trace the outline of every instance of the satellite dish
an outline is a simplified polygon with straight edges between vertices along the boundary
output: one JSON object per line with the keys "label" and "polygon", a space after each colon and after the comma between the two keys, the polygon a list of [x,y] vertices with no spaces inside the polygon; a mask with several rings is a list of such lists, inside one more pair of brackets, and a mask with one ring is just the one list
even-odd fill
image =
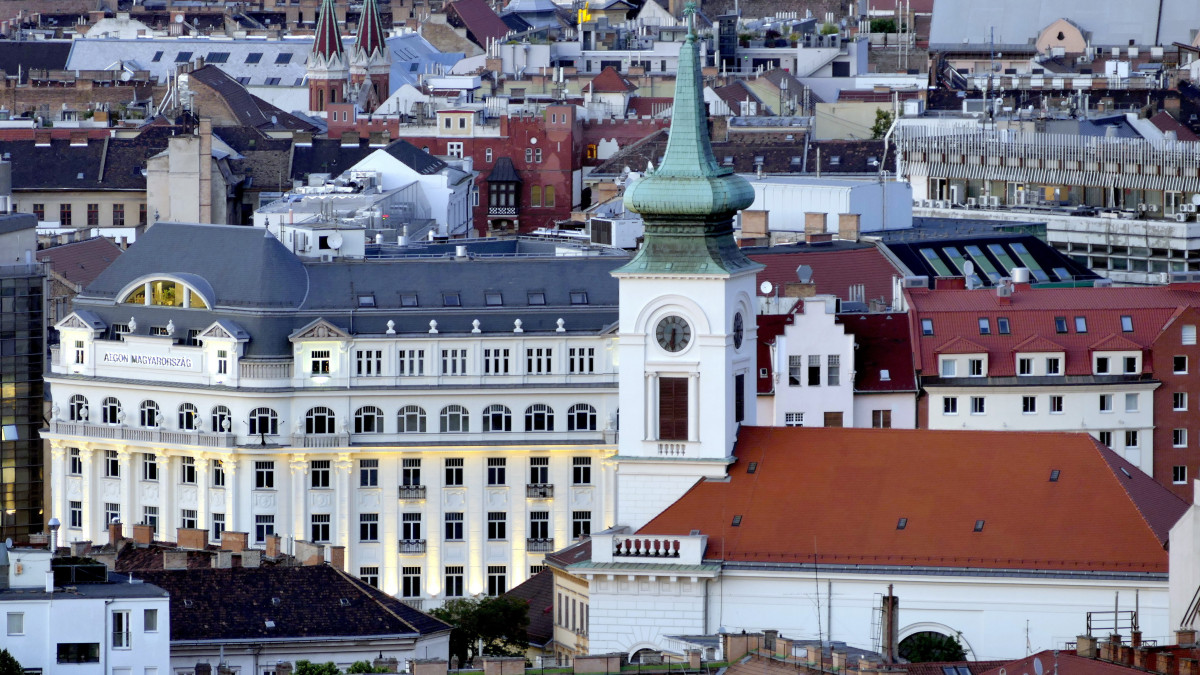
{"label": "satellite dish", "polygon": [[774,288],[773,284],[769,281],[764,280],[760,285],[760,291],[765,295],[770,295]]}
{"label": "satellite dish", "polygon": [[177,14],[174,19],[175,23],[183,23],[184,21],[184,16],[181,14]]}
{"label": "satellite dish", "polygon": [[801,283],[810,283],[813,273],[811,266],[801,264],[797,267],[796,272],[798,278]]}
{"label": "satellite dish", "polygon": [[970,276],[975,273],[975,267],[973,261],[966,261],[963,265],[963,272],[964,276]]}
{"label": "satellite dish", "polygon": [[11,537],[9,537],[5,539],[5,548],[11,550],[13,547],[13,541]]}
{"label": "satellite dish", "polygon": [[1033,661],[1033,665],[1034,669],[1036,675],[1044,675],[1044,667],[1039,657],[1035,657]]}
{"label": "satellite dish", "polygon": [[1193,194],[1192,198],[1191,199],[1192,203],[1196,205],[1200,205],[1200,193],[1196,194]]}
{"label": "satellite dish", "polygon": [[328,240],[328,244],[332,249],[336,250],[340,248],[343,242],[342,236],[338,233],[334,233],[334,234],[330,236]]}

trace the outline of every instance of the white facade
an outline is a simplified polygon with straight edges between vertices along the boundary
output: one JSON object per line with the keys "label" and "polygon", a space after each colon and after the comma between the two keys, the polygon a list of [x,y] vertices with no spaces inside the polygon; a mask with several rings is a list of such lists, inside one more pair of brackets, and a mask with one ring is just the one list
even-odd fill
{"label": "white facade", "polygon": [[[1170,612],[1169,625],[1170,629],[1183,629],[1194,628],[1197,609],[1197,593],[1200,587],[1200,510],[1194,502],[1171,529],[1169,541],[1169,605]],[[1194,485],[1194,495],[1200,496],[1200,480],[1195,480]]]}
{"label": "white facade", "polygon": [[317,664],[333,661],[343,672],[357,661],[374,662],[382,652],[387,658],[396,658],[401,669],[410,661],[418,659],[447,659],[449,655],[449,632],[416,638],[387,636],[337,637],[318,640],[302,638],[265,641],[256,639],[209,641],[192,643],[176,642],[171,649],[171,673],[178,675],[190,675],[198,663],[217,663],[222,661],[236,673],[246,674],[272,672],[274,664],[281,662],[294,664],[300,660],[307,660]]}
{"label": "white facade", "polygon": [[6,629],[1,643],[25,669],[39,669],[44,673],[67,672],[87,674],[170,675],[170,616],[168,595],[159,588],[138,582],[120,583],[78,584],[73,591],[52,587],[50,550],[0,550],[0,573],[5,573],[7,588],[0,588],[0,613],[5,615]]}
{"label": "white facade", "polygon": [[381,178],[381,188],[388,190],[414,182],[419,183],[423,199],[427,204],[430,215],[439,224],[439,234],[454,236],[466,233],[470,226],[473,183],[472,176],[471,159],[466,159],[465,171],[447,170],[429,175],[419,173],[382,149],[372,153],[351,168],[348,172],[378,172]]}
{"label": "white facade", "polygon": [[1026,639],[1033,650],[1059,648],[1082,632],[1087,611],[1113,610],[1114,593],[1119,593],[1121,610],[1133,609],[1134,590],[1138,592],[1140,626],[1145,636],[1167,640],[1173,627],[1167,616],[1167,582],[1161,575],[1111,575],[1019,573],[945,575],[934,568],[871,570],[822,565],[818,573],[800,566],[756,564],[703,564],[704,536],[653,537],[660,540],[680,543],[680,555],[657,566],[642,556],[623,556],[612,553],[612,540],[624,538],[624,534],[593,536],[593,561],[572,567],[572,572],[590,580],[590,648],[593,653],[621,652],[631,654],[643,648],[665,650],[670,635],[710,635],[725,630],[732,632],[774,629],[798,639],[832,639],[865,649],[878,646],[878,634],[872,627],[880,609],[880,597],[891,583],[900,599],[899,639],[924,631],[958,634],[970,660],[1006,659],[1027,649]]}
{"label": "white facade", "polygon": [[838,233],[838,214],[860,214],[860,231],[865,232],[911,228],[913,211],[911,188],[905,183],[890,181],[838,179],[785,176],[745,176],[755,191],[755,200],[749,210],[768,211],[771,232],[805,232],[805,212],[820,212],[826,215],[826,233]]}
{"label": "white facade", "polygon": [[[774,363],[774,409],[769,422],[771,426],[864,426],[855,417],[854,392],[854,336],[846,333],[843,326],[835,321],[837,301],[833,296],[819,296],[802,300],[802,310],[794,314],[794,323],[786,326],[783,333],[777,337],[773,351]],[[828,415],[831,424],[824,423]]]}

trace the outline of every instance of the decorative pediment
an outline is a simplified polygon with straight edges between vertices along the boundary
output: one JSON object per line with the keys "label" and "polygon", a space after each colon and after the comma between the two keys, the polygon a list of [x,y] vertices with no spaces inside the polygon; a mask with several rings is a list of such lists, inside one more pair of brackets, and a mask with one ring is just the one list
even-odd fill
{"label": "decorative pediment", "polygon": [[55,325],[56,329],[61,330],[65,329],[88,330],[94,333],[99,333],[107,330],[107,324],[95,314],[83,310],[79,310],[72,313]]}
{"label": "decorative pediment", "polygon": [[323,318],[316,320],[294,332],[289,336],[289,340],[293,341],[310,340],[346,340],[351,339],[351,335]]}
{"label": "decorative pediment", "polygon": [[248,341],[250,336],[248,332],[236,323],[226,320],[220,320],[215,322],[202,332],[199,336],[200,339],[214,339],[235,340],[241,342]]}

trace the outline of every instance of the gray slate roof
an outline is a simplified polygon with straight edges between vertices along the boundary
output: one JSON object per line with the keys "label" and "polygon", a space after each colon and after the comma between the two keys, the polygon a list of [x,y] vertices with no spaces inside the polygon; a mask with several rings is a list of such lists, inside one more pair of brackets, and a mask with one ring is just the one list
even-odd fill
{"label": "gray slate roof", "polygon": [[987,45],[992,27],[996,44],[1024,44],[1036,39],[1041,30],[1060,18],[1067,18],[1091,34],[1091,46],[1127,46],[1132,39],[1136,45],[1168,45],[1176,41],[1191,43],[1191,30],[1200,27],[1200,4],[1192,0],[1068,0],[1007,0],[1003,3],[992,0],[935,0],[929,40],[931,48],[956,48],[964,42]]}

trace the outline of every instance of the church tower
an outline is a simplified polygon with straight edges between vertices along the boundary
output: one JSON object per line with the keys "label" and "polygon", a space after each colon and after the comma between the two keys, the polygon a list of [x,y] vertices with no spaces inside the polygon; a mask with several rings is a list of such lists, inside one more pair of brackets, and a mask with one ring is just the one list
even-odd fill
{"label": "church tower", "polygon": [[[389,84],[391,65],[391,56],[376,0],[364,0],[355,43],[351,53],[349,64],[349,76],[351,85],[358,93],[358,100],[366,112],[373,112],[390,94]],[[368,88],[365,92],[363,86]]]}
{"label": "church tower", "polygon": [[339,31],[334,0],[322,0],[315,31],[313,49],[307,67],[308,86],[310,95],[309,108],[310,112],[319,113],[325,111],[328,104],[344,102],[347,94],[348,61]]}
{"label": "church tower", "polygon": [[755,423],[756,359],[755,283],[759,265],[746,258],[733,238],[733,216],[753,203],[754,194],[749,182],[717,164],[710,145],[694,20],[695,5],[688,3],[689,32],[680,53],[672,122],[662,164],[628,187],[623,200],[630,209],[641,214],[645,223],[644,245],[629,263],[614,272],[620,284],[619,389],[620,429],[617,483],[617,523],[638,528],[663,510],[702,477],[724,477],[740,425]]}

